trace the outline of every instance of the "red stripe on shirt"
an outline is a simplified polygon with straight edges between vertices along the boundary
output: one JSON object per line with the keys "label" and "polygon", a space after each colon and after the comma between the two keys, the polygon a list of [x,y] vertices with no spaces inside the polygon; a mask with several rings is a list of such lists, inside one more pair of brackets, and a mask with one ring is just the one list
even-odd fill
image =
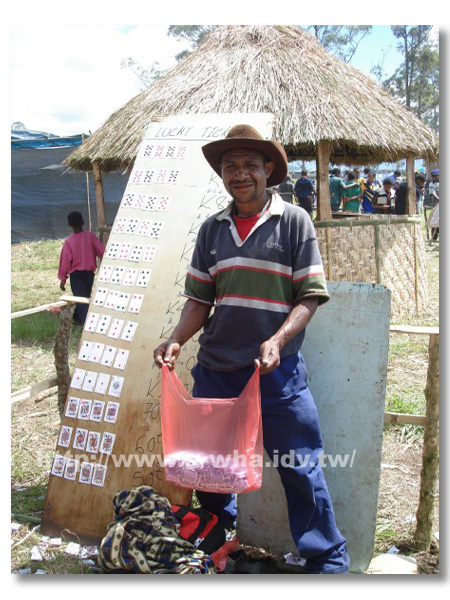
{"label": "red stripe on shirt", "polygon": [[202,279],[199,277],[195,276],[188,272],[187,275],[193,279],[194,279],[203,283],[214,284],[214,281],[206,280],[207,279]]}
{"label": "red stripe on shirt", "polygon": [[310,277],[321,276],[325,273],[321,272],[317,272],[315,273],[311,273],[297,279],[295,279],[294,278],[293,283],[296,283]]}

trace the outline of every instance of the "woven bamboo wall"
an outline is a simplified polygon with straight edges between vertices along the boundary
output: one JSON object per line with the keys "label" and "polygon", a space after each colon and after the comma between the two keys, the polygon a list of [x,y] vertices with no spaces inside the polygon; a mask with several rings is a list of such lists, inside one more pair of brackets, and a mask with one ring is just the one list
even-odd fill
{"label": "woven bamboo wall", "polygon": [[425,311],[428,303],[428,288],[424,241],[418,220],[410,217],[389,217],[369,215],[353,219],[315,222],[317,236],[326,274],[328,280],[373,283],[380,283],[392,291],[392,317],[396,319],[421,314]]}

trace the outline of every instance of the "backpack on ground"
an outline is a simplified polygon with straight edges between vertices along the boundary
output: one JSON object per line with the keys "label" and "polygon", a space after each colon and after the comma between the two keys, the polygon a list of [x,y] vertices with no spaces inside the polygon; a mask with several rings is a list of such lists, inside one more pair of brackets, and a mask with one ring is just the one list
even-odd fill
{"label": "backpack on ground", "polygon": [[172,510],[177,520],[180,524],[179,536],[188,541],[208,555],[219,549],[225,543],[226,537],[225,529],[219,522],[217,516],[202,508],[191,508],[184,506],[172,505]]}

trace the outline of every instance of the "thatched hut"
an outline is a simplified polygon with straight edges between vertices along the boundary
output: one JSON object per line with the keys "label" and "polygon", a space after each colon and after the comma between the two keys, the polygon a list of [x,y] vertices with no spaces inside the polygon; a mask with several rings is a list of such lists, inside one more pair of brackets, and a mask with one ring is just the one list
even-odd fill
{"label": "thatched hut", "polygon": [[[318,220],[328,222],[331,218],[328,181],[329,164],[370,164],[407,158],[408,196],[409,216],[415,213],[414,158],[435,158],[437,154],[437,138],[414,115],[374,81],[355,68],[330,55],[312,35],[297,26],[224,26],[210,34],[198,49],[151,86],[113,114],[85,143],[68,157],[66,164],[75,169],[94,170],[98,193],[98,206],[101,211],[101,172],[131,168],[145,132],[151,120],[158,116],[186,113],[271,112],[278,116],[273,137],[283,144],[290,159],[316,159],[318,180]],[[331,238],[347,237],[349,228],[333,228],[332,232],[326,227],[323,231],[323,251],[329,275],[336,280],[343,276],[333,258]],[[375,264],[377,281],[383,281],[382,261],[379,257]],[[403,219],[405,228],[415,228],[414,219]],[[375,231],[369,243],[375,244],[381,237]],[[357,268],[352,278],[360,276]],[[419,311],[418,298],[414,310]]]}

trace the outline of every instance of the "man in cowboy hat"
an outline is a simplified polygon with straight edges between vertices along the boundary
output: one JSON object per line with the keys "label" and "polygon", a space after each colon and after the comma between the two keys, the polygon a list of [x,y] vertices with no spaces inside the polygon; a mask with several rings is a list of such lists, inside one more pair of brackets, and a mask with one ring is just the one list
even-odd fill
{"label": "man in cowboy hat", "polygon": [[[291,532],[307,573],[347,573],[349,561],[344,540],[336,526],[331,502],[319,460],[322,443],[316,408],[308,388],[305,364],[300,352],[306,326],[319,305],[329,299],[314,228],[306,211],[285,202],[269,188],[283,182],[288,170],[287,155],[278,142],[265,139],[249,125],[237,125],[221,140],[209,143],[202,148],[206,160],[220,176],[232,200],[225,210],[207,219],[201,226],[186,280],[185,295],[188,299],[171,338],[154,349],[155,364],[174,367],[182,346],[198,331],[203,328],[199,341],[198,363],[192,371],[195,397],[237,397],[244,388],[256,365],[260,365],[261,398],[264,446],[270,456],[289,456],[293,449],[295,456],[309,457],[308,465],[298,462],[278,468],[286,494]],[[196,492],[202,506],[218,515],[225,526],[233,525],[236,515],[235,495]]]}

